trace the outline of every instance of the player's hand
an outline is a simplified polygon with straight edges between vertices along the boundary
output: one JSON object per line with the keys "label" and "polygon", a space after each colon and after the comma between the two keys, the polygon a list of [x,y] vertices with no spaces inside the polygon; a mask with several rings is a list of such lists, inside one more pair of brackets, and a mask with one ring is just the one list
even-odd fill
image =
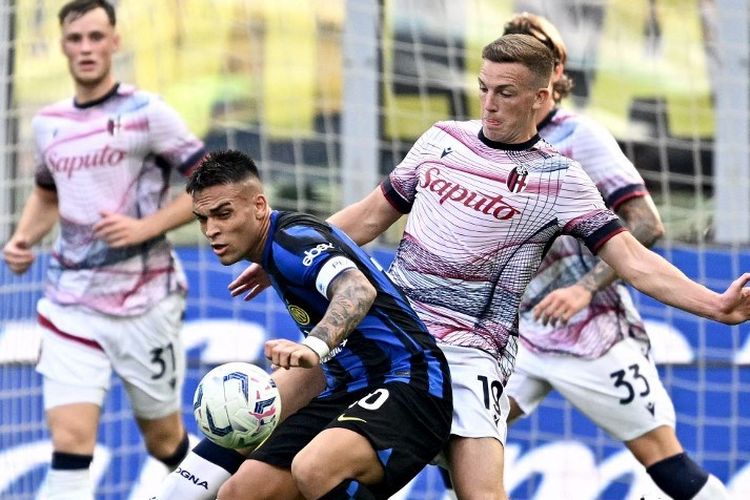
{"label": "player's hand", "polygon": [[19,237],[12,237],[6,244],[3,249],[3,258],[12,272],[20,275],[27,271],[33,262],[35,258],[29,243],[25,238]]}
{"label": "player's hand", "polygon": [[571,286],[554,290],[545,297],[534,307],[533,311],[534,319],[541,322],[544,325],[551,324],[552,326],[565,325],[576,314],[589,305],[593,297],[592,292],[580,285],[575,284]]}
{"label": "player's hand", "polygon": [[729,287],[720,297],[719,320],[727,324],[736,324],[741,323],[750,319],[750,288],[744,287],[750,280],[750,273],[745,273],[733,282]]}
{"label": "player's hand", "polygon": [[248,268],[244,270],[241,274],[228,285],[231,296],[235,297],[243,293],[246,293],[242,300],[249,301],[271,285],[270,279],[261,266],[256,263],[252,263]]}
{"label": "player's hand", "polygon": [[148,224],[142,219],[133,218],[125,215],[106,211],[101,212],[102,219],[93,226],[94,236],[99,239],[104,240],[112,248],[124,247],[139,244],[153,237],[148,230]]}
{"label": "player's hand", "polygon": [[268,340],[265,345],[265,357],[271,362],[273,366],[287,369],[293,367],[311,368],[320,365],[319,355],[310,348],[303,344],[283,339]]}

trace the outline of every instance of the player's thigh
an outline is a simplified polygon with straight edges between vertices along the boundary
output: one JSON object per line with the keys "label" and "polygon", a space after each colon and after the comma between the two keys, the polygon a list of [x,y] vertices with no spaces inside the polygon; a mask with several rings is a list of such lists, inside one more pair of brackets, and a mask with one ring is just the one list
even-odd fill
{"label": "player's thigh", "polygon": [[218,498],[225,500],[277,499],[281,500],[303,498],[296,486],[289,469],[275,466],[254,460],[246,460],[234,475],[221,486],[218,493]]}
{"label": "player's thigh", "polygon": [[[552,388],[545,378],[544,356],[540,356],[526,348],[520,341],[517,354],[513,373],[509,379],[506,388],[508,396],[512,398],[510,421],[524,414],[530,415],[546,397]],[[516,409],[513,408],[514,401]]]}
{"label": "player's thigh", "polygon": [[46,299],[40,299],[38,307],[41,335],[41,347],[36,369],[43,377],[43,395],[45,411],[60,406],[81,403],[90,403],[97,406],[101,406],[110,387],[111,367],[109,356],[97,336],[97,332],[108,327],[107,318],[73,306],[60,306]]}
{"label": "player's thigh", "polygon": [[160,419],[180,410],[181,404],[181,393],[185,372],[185,354],[180,335],[185,301],[181,294],[172,294],[162,300],[145,313],[135,317],[115,319],[115,331],[107,337],[107,341],[113,368],[122,379],[135,414],[140,418],[150,420]]}
{"label": "player's thigh", "polygon": [[600,358],[593,360],[587,360],[570,357],[548,357],[548,375],[550,383],[572,404],[614,438],[621,441],[629,441],[661,426],[675,427],[675,410],[670,398],[660,379],[654,362],[648,355],[648,346],[638,340],[629,338],[619,342]]}
{"label": "player's thigh", "polygon": [[[434,397],[427,391],[399,381],[370,388],[366,394],[339,414],[328,426],[328,430],[333,429],[341,432],[333,433],[325,432],[316,437],[303,452],[307,452],[301,458],[313,465],[317,452],[326,453],[345,467],[344,471],[325,466],[334,475],[338,474],[339,481],[330,485],[335,486],[345,479],[352,478],[371,486],[372,492],[381,497],[389,497],[405,485],[436,457],[446,444],[450,433],[452,407],[451,402]],[[336,435],[345,438],[349,447],[335,442]],[[324,451],[330,445],[335,451]]]}
{"label": "player's thigh", "polygon": [[453,487],[457,497],[463,499],[480,499],[503,500],[507,499],[503,483],[504,471],[504,446],[496,439],[488,437],[480,438],[452,437],[448,449],[448,466],[450,470]]}
{"label": "player's thigh", "polygon": [[357,400],[358,394],[344,394],[323,398],[318,398],[313,400],[307,405],[281,422],[271,435],[251,453],[250,458],[283,469],[290,469],[295,456],[333,420],[351,404]]}
{"label": "player's thigh", "polygon": [[374,448],[365,436],[352,430],[341,428],[327,428],[320,433],[303,449],[299,452],[293,461],[291,469],[293,477],[303,494],[315,498],[322,496],[347,479],[353,479],[363,484],[372,485],[382,482],[384,477],[384,469]]}

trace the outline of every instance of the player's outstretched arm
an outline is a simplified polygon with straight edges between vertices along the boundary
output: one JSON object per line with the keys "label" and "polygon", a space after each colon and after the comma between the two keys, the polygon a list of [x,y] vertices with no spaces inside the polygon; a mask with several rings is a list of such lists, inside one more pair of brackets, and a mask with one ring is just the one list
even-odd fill
{"label": "player's outstretched arm", "polygon": [[719,294],[691,280],[678,269],[659,255],[647,249],[627,232],[620,232],[603,245],[598,255],[610,265],[624,279],[640,291],[649,295],[666,304],[671,305],[698,315],[728,324],[737,324],[750,319],[750,288],[745,288],[746,283],[750,280],[750,273],[745,273],[732,283],[724,293]]}
{"label": "player's outstretched arm", "polygon": [[343,230],[353,240],[359,245],[363,245],[372,241],[390,227],[402,214],[395,209],[385,197],[379,185],[365,198],[343,209],[329,217],[327,221]]}
{"label": "player's outstretched arm", "polygon": [[287,340],[271,340],[265,343],[265,355],[274,366],[284,368],[297,367],[312,368],[324,361],[330,350],[340,344],[356,327],[365,316],[375,300],[377,291],[360,270],[352,268],[344,271],[329,285],[328,294],[330,302],[325,314],[313,328],[301,344]]}
{"label": "player's outstretched arm", "polygon": [[54,226],[58,219],[58,199],[56,191],[46,189],[36,186],[30,195],[25,204],[15,232],[4,246],[3,251],[3,257],[9,268],[16,274],[22,274],[30,267],[34,259],[32,247],[40,241]]}
{"label": "player's outstretched arm", "polygon": [[[573,285],[553,290],[536,305],[533,311],[535,319],[544,324],[566,324],[569,319],[589,305],[595,293],[609,286],[619,277],[612,267],[600,259],[594,267]],[[629,199],[619,206],[616,213],[623,221],[634,237],[646,247],[650,247],[664,234],[664,228],[655,205],[649,195]]]}
{"label": "player's outstretched arm", "polygon": [[94,225],[95,237],[102,239],[112,247],[124,247],[139,244],[163,234],[192,220],[194,216],[192,212],[192,196],[186,193],[182,193],[171,202],[159,210],[141,219],[135,218],[112,212],[101,212],[102,219]]}

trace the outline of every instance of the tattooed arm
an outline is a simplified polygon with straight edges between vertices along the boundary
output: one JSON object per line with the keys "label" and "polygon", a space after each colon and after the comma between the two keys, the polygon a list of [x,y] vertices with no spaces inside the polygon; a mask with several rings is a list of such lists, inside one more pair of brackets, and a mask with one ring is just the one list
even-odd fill
{"label": "tattooed arm", "polygon": [[287,368],[297,366],[308,368],[317,366],[330,350],[341,343],[356,327],[369,311],[377,295],[377,291],[360,270],[351,268],[344,271],[331,282],[328,292],[330,303],[324,315],[302,344],[285,340],[274,340],[266,342],[265,355],[276,366]]}
{"label": "tattooed arm", "polygon": [[[589,304],[594,294],[612,284],[618,277],[617,273],[605,262],[599,258],[598,263],[574,285],[556,290],[547,295],[534,309],[534,317],[544,324],[551,323],[555,326],[558,322],[565,324],[571,317]],[[646,247],[651,247],[664,232],[664,228],[657,210],[650,196],[646,196],[633,198],[625,202],[618,208],[617,213],[635,238]]]}

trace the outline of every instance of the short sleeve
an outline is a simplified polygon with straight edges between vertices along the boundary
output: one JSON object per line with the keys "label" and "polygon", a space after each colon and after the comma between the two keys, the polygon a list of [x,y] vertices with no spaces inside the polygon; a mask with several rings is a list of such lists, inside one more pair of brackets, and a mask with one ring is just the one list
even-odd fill
{"label": "short sleeve", "polygon": [[613,236],[625,230],[618,218],[611,210],[607,209],[600,193],[592,181],[577,162],[570,162],[557,199],[557,217],[563,233],[581,239],[592,252],[596,253],[603,244]]}
{"label": "short sleeve", "polygon": [[[275,238],[273,254],[275,266],[289,282],[298,286],[319,288],[318,278],[325,264],[332,258],[336,258],[337,265],[326,269],[324,279],[327,285],[341,272],[351,267],[341,259],[349,260],[347,255],[341,249],[335,238],[310,227],[298,225],[288,227],[277,232]],[[326,289],[320,292],[325,297]]]}
{"label": "short sleeve", "polygon": [[34,170],[35,184],[41,188],[53,191],[56,190],[56,186],[53,175],[44,160],[42,152],[43,147],[41,141],[41,137],[43,133],[42,126],[36,118],[32,120],[32,130],[34,138],[33,156],[34,164]]}
{"label": "short sleeve", "polygon": [[573,149],[568,156],[578,161],[600,191],[608,207],[615,211],[623,203],[632,198],[644,196],[648,194],[644,181],[633,164],[625,155],[610,132],[598,123],[580,117],[581,123],[575,130],[575,137],[570,141]]}
{"label": "short sleeve", "polygon": [[180,115],[171,107],[158,97],[154,96],[149,104],[148,113],[150,145],[153,152],[184,175],[189,175],[192,169],[203,156],[205,152],[203,142],[190,131]]}
{"label": "short sleeve", "polygon": [[440,131],[434,125],[418,139],[411,148],[404,159],[394,168],[390,174],[381,184],[381,189],[385,197],[394,208],[402,214],[409,213],[414,202],[419,180],[419,167],[430,153],[428,146],[431,139]]}

